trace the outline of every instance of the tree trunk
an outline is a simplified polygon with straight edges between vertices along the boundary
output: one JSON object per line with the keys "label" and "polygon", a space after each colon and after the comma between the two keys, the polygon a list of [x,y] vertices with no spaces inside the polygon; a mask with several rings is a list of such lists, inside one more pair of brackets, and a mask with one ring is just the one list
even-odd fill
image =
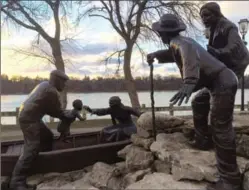
{"label": "tree trunk", "polygon": [[[53,40],[50,45],[51,45],[53,57],[54,57],[54,61],[56,69],[61,71],[65,73],[65,66],[64,61],[62,57],[60,42],[61,41]],[[67,93],[65,88],[61,93],[60,91],[60,100],[62,105],[62,109],[66,109],[67,103]]]}
{"label": "tree trunk", "polygon": [[124,67],[123,65],[125,81],[127,90],[131,101],[132,107],[137,109],[140,108],[140,105],[138,97],[134,80],[131,73],[130,62],[131,62],[132,48],[133,47],[131,44],[129,47],[128,45],[124,53]]}

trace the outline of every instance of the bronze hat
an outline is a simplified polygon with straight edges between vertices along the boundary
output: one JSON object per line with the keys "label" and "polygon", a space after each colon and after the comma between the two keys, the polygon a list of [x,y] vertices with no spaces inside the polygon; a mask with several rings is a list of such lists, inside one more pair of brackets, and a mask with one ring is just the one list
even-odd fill
{"label": "bronze hat", "polygon": [[180,32],[186,30],[186,26],[182,21],[181,19],[180,19],[176,16],[172,14],[164,14],[160,19],[159,21],[152,24],[152,29],[158,32]]}

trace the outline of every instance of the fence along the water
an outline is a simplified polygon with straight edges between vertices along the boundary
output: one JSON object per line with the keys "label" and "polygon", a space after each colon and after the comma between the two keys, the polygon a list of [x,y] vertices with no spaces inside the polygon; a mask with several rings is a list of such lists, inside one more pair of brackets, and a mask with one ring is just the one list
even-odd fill
{"label": "fence along the water", "polygon": [[[189,111],[193,111],[192,110],[191,106],[178,106],[168,105],[170,106],[162,107],[155,107],[155,111],[158,112],[167,112],[170,114],[168,115],[174,116],[175,114],[175,112]],[[18,117],[17,117],[19,112],[19,108],[16,108],[16,111],[9,111],[1,112],[1,117],[15,117],[16,123],[17,125],[18,123]],[[140,111],[144,112],[147,111],[151,111],[151,107],[146,107],[145,104],[142,104],[140,110]],[[82,116],[83,118],[87,118],[87,114],[90,114],[87,111],[83,109],[82,112]],[[241,105],[235,105],[234,108],[236,110],[240,109],[241,107]],[[50,122],[54,122],[54,118],[50,117],[49,123]],[[249,100],[247,103],[247,111],[249,111]]]}

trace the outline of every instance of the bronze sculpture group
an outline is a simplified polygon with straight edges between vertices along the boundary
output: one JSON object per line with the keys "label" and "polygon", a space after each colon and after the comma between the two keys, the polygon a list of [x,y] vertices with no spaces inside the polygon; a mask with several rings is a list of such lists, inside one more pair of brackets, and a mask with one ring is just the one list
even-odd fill
{"label": "bronze sculpture group", "polygon": [[[192,93],[198,91],[197,95],[192,99],[193,116],[195,131],[195,135],[188,144],[194,148],[204,150],[208,150],[214,147],[217,161],[217,166],[220,177],[218,182],[208,186],[206,190],[240,190],[242,181],[236,158],[236,153],[235,134],[232,123],[233,119],[234,102],[238,84],[238,79],[240,79],[249,63],[249,53],[239,35],[237,27],[231,22],[223,16],[217,3],[211,2],[206,4],[201,8],[200,13],[203,23],[210,33],[208,46],[206,50],[194,40],[180,35],[180,32],[186,30],[186,25],[176,16],[172,14],[166,14],[162,16],[158,22],[153,23],[152,29],[158,33],[164,44],[168,44],[169,48],[165,50],[160,50],[147,55],[147,60],[149,64],[153,64],[155,58],[160,63],[175,62],[179,69],[183,80],[183,84],[179,91],[171,98],[171,103],[181,105],[184,100],[187,104]],[[136,132],[136,127],[131,118],[131,114],[139,117],[141,113],[134,109],[123,105],[120,98],[115,96],[110,98],[109,103],[109,108],[103,109],[92,109],[88,106],[84,106],[80,100],[75,103],[71,112],[61,110],[58,91],[62,91],[68,78],[63,72],[57,71],[51,72],[49,82],[44,82],[38,85],[31,93],[20,109],[19,120],[25,141],[24,150],[17,163],[13,172],[10,184],[10,188],[17,190],[25,190],[30,188],[26,183],[27,172],[36,157],[40,151],[49,151],[52,147],[53,134],[42,121],[42,117],[46,114],[59,118],[62,122],[57,129],[62,133],[60,138],[64,140],[69,133],[70,124],[74,121],[76,117],[83,120],[78,113],[83,107],[93,114],[99,115],[112,115],[113,126],[105,128],[102,132],[104,139],[108,141],[122,139],[122,137],[127,137]],[[208,117],[210,113],[210,128],[208,125]],[[119,124],[115,123],[117,119]]]}

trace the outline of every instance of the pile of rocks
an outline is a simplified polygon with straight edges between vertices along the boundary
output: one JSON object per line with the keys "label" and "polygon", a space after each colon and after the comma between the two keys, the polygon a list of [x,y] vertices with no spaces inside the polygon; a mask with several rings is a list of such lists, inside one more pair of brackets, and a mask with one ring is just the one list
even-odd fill
{"label": "pile of rocks", "polygon": [[[37,189],[43,190],[54,189],[128,189],[185,189],[205,189],[206,185],[217,180],[218,174],[216,167],[216,163],[215,156],[213,151],[206,151],[194,150],[189,147],[187,143],[187,136],[191,133],[192,127],[190,122],[183,119],[156,112],[156,123],[158,134],[155,141],[152,139],[153,129],[152,131],[151,113],[144,113],[139,119],[137,123],[138,133],[131,137],[132,144],[128,145],[122,150],[118,152],[118,156],[124,159],[124,161],[111,165],[99,162],[88,168],[78,171],[63,173],[52,173],[44,175],[29,176],[28,183],[37,184]],[[246,172],[249,167],[249,137],[245,134],[237,134],[237,141],[238,163],[241,171],[244,175],[244,189],[249,190],[249,172]]]}

